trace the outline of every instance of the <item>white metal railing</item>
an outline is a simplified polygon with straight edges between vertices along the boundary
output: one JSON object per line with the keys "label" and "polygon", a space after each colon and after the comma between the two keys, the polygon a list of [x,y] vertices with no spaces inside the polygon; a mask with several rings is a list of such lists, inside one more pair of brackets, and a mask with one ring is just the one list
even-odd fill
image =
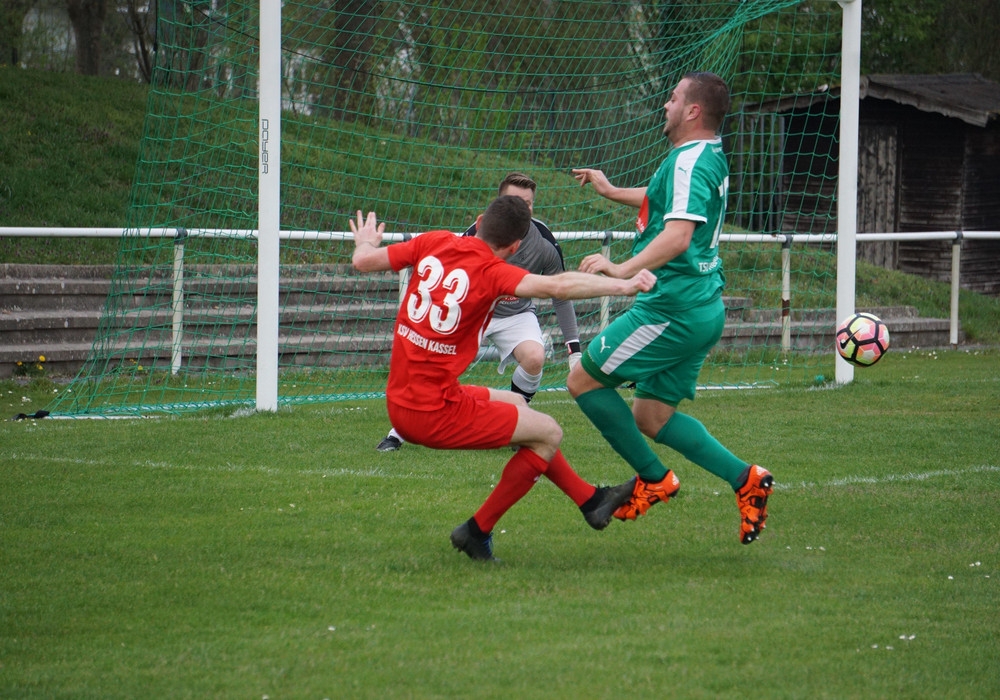
{"label": "white metal railing", "polygon": [[[174,240],[172,292],[172,338],[171,368],[174,375],[180,370],[182,357],[184,287],[184,241],[189,238],[211,238],[256,239],[258,231],[251,229],[172,228],[167,227],[143,229],[89,228],[0,227],[0,237],[120,238],[130,236],[153,238],[170,238]],[[899,241],[952,241],[950,313],[950,344],[957,347],[959,334],[959,298],[961,267],[961,245],[964,240],[1000,240],[1000,231],[940,231],[905,233],[856,233],[856,242]],[[837,234],[785,234],[723,233],[721,241],[751,243],[773,243],[781,245],[782,259],[781,269],[782,279],[781,304],[782,334],[782,349],[787,351],[791,346],[791,247],[793,243],[837,243]],[[624,231],[570,231],[552,233],[558,241],[601,240],[603,253],[609,256],[612,242],[616,240],[632,240],[636,233]],[[350,231],[280,231],[280,239],[292,241],[349,241],[354,238]],[[600,326],[605,327],[610,321],[610,300],[605,297],[600,302]],[[383,238],[388,242],[397,242],[409,238],[411,234],[387,233]],[[406,270],[400,273],[400,294],[406,285]]]}

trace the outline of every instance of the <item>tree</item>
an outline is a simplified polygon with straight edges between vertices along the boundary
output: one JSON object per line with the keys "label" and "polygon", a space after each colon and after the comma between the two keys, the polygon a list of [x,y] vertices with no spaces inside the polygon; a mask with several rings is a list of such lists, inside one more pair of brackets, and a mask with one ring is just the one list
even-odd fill
{"label": "tree", "polygon": [[101,66],[101,40],[108,9],[108,0],[67,0],[67,9],[76,40],[76,66],[77,72],[87,75],[99,75]]}
{"label": "tree", "polygon": [[1000,81],[1000,44],[995,37],[1000,29],[1000,4],[995,0],[865,0],[863,8],[862,71],[868,73],[949,73],[968,72],[979,73],[988,78]]}
{"label": "tree", "polygon": [[928,73],[943,72],[937,64],[934,44],[942,39],[935,31],[935,25],[944,0],[865,0],[863,7],[862,32],[862,73]]}
{"label": "tree", "polygon": [[32,4],[32,0],[5,0],[0,6],[0,64],[18,65],[20,61],[21,35],[24,19]]}
{"label": "tree", "polygon": [[1000,3],[995,0],[962,0],[943,5],[939,14],[934,45],[942,65],[948,66],[948,72],[975,72],[1000,83],[1000,42],[997,37],[1000,27]]}
{"label": "tree", "polygon": [[155,23],[150,16],[148,0],[126,0],[126,22],[133,40],[133,47],[140,76],[144,82],[148,83],[151,79],[153,63],[152,46],[155,39],[153,34]]}

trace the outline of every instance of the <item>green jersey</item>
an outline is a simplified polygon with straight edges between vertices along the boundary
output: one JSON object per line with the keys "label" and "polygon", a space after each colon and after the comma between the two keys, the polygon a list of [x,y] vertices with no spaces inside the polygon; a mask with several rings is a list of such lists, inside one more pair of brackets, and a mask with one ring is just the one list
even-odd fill
{"label": "green jersey", "polygon": [[700,306],[721,296],[725,280],[718,251],[718,244],[725,214],[729,180],[728,166],[720,138],[688,142],[673,149],[650,181],[637,221],[638,234],[633,245],[633,256],[641,251],[662,232],[667,221],[677,219],[695,222],[695,227],[689,248],[654,272],[659,280],[652,291],[638,294],[635,304],[639,307],[676,311]]}

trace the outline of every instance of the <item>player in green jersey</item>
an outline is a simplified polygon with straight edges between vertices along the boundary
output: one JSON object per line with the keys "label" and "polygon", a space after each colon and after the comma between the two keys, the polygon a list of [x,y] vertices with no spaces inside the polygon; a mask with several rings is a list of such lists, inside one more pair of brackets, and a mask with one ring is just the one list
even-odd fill
{"label": "player in green jersey", "polygon": [[[765,525],[767,500],[773,489],[773,478],[767,470],[739,459],[713,437],[700,421],[676,410],[682,399],[694,400],[697,378],[705,358],[721,337],[726,314],[721,296],[725,281],[717,246],[724,219],[729,178],[728,165],[718,133],[730,104],[726,82],[711,72],[686,73],[666,101],[664,132],[673,148],[645,188],[615,188],[600,169],[576,169],[572,172],[581,185],[591,184],[597,193],[613,201],[638,208],[637,231],[631,258],[617,265],[601,255],[586,256],[579,269],[625,279],[643,267],[653,271],[659,280],[651,291],[638,295],[632,307],[616,319],[589,344],[580,362],[570,373],[566,384],[578,405],[616,451],[637,471],[638,477],[631,501],[615,512],[617,519],[634,519],[658,502],[665,502],[679,491],[679,479],[663,464],[643,436],[672,449],[732,485],[741,515],[740,539],[745,545],[755,540]],[[627,382],[635,382],[635,398],[631,412],[615,387]]]}

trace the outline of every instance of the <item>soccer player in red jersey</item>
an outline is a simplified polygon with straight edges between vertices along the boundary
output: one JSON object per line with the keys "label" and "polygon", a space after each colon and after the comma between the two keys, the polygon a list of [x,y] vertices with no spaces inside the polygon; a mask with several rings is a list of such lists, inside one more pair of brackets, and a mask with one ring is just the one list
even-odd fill
{"label": "soccer player in red jersey", "polygon": [[533,274],[505,262],[517,250],[530,225],[531,212],[519,196],[499,196],[486,208],[474,237],[460,237],[448,231],[432,231],[398,244],[380,247],[385,224],[378,224],[374,211],[349,222],[356,243],[352,263],[360,272],[413,269],[396,321],[386,398],[390,422],[407,441],[439,449],[489,449],[512,445],[519,448],[505,466],[499,482],[476,513],[452,532],[452,545],[474,559],[494,560],[491,533],[501,516],[523,497],[543,473],[574,501],[592,528],[604,529],[616,509],[630,500],[634,479],[614,487],[596,487],[581,479],[559,451],[563,431],[552,417],[529,408],[523,397],[515,392],[459,384],[459,377],[474,359],[499,296],[572,299],[633,294],[651,289],[655,279],[646,269],[625,280],[578,272],[547,276]]}

